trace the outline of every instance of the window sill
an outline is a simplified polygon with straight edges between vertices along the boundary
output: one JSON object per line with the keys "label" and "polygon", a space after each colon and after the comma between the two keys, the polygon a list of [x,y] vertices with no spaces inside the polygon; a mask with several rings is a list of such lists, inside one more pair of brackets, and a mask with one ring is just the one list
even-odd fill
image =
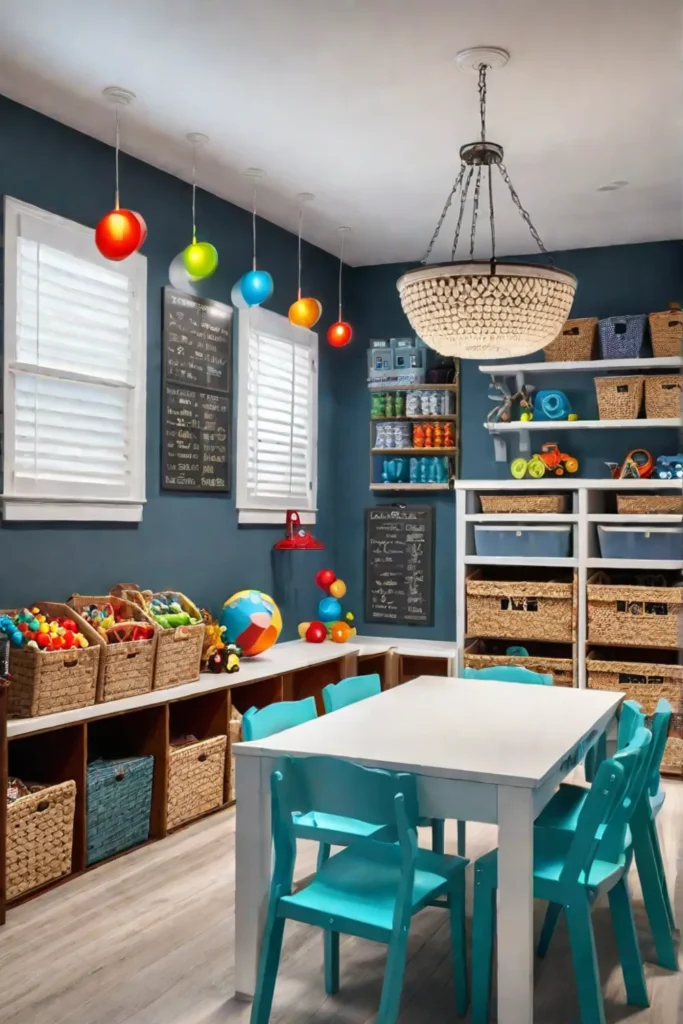
{"label": "window sill", "polygon": [[2,516],[5,521],[80,522],[105,522],[136,523],[142,521],[144,502],[93,501],[89,500],[77,501],[31,498],[2,495]]}
{"label": "window sill", "polygon": [[[244,510],[238,510],[238,523],[241,525],[278,525],[285,526],[287,511],[274,509],[268,510]],[[316,524],[316,517],[317,513],[313,511],[298,512],[302,525],[307,526]]]}

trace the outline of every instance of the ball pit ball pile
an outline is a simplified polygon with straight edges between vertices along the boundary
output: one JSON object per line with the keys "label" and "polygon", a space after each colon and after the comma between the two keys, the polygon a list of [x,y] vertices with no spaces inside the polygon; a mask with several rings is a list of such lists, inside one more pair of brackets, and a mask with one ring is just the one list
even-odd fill
{"label": "ball pit ball pile", "polygon": [[95,603],[83,607],[80,613],[86,620],[109,644],[114,643],[145,640],[151,640],[154,636],[154,627],[148,623],[141,623],[130,619],[124,611],[109,601],[101,605]]}
{"label": "ball pit ball pile", "polygon": [[89,647],[88,639],[79,631],[78,626],[74,620],[64,616],[53,617],[43,614],[38,606],[19,611],[13,618],[7,615],[0,616],[0,631],[4,633],[15,647],[25,647],[48,652]]}
{"label": "ball pit ball pile", "polygon": [[357,632],[351,624],[355,616],[349,611],[344,614],[340,600],[346,595],[347,589],[345,582],[330,569],[320,569],[315,576],[315,584],[327,595],[319,601],[317,610],[318,618],[310,622],[299,623],[298,630],[300,638],[312,643],[322,643],[326,638],[338,643],[345,643]]}

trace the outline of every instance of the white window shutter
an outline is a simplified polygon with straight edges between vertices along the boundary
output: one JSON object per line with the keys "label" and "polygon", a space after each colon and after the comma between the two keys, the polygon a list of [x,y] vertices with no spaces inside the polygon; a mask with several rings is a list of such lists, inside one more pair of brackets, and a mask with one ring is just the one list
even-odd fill
{"label": "white window shutter", "polygon": [[[295,327],[285,318],[266,310],[253,309],[239,313],[239,373],[237,479],[237,502],[239,510],[288,510],[312,512],[316,509],[317,413],[317,334]],[[274,521],[282,520],[282,515],[275,515]]]}
{"label": "white window shutter", "polygon": [[7,198],[5,202],[5,376],[4,513],[7,518],[76,519],[140,519],[144,496],[144,468],[146,369],[146,260],[138,254],[119,264],[106,261],[96,250],[92,231]]}

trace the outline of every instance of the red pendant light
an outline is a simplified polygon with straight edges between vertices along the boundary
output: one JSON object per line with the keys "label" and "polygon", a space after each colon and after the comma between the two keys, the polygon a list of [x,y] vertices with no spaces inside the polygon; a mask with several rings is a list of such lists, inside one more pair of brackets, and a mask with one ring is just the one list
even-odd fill
{"label": "red pendant light", "polygon": [[147,233],[145,221],[139,213],[120,207],[119,194],[120,110],[121,106],[127,106],[135,97],[132,92],[118,87],[109,87],[102,92],[107,99],[115,105],[116,118],[115,167],[115,206],[99,222],[95,230],[95,242],[100,253],[106,258],[113,261],[123,260],[138,250],[145,240]]}
{"label": "red pendant light", "polygon": [[353,334],[353,330],[350,324],[343,320],[342,311],[342,278],[343,264],[344,242],[345,237],[351,229],[347,227],[339,227],[340,243],[339,269],[338,290],[338,320],[329,327],[327,333],[327,341],[332,347],[339,348],[346,346],[352,340]]}

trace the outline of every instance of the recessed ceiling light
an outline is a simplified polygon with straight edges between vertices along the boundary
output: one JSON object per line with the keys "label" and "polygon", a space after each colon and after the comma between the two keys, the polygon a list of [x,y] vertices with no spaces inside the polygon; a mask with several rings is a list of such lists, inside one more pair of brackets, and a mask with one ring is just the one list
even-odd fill
{"label": "recessed ceiling light", "polygon": [[626,186],[630,183],[625,180],[615,180],[615,181],[608,183],[598,187],[597,192],[605,192],[616,191]]}

